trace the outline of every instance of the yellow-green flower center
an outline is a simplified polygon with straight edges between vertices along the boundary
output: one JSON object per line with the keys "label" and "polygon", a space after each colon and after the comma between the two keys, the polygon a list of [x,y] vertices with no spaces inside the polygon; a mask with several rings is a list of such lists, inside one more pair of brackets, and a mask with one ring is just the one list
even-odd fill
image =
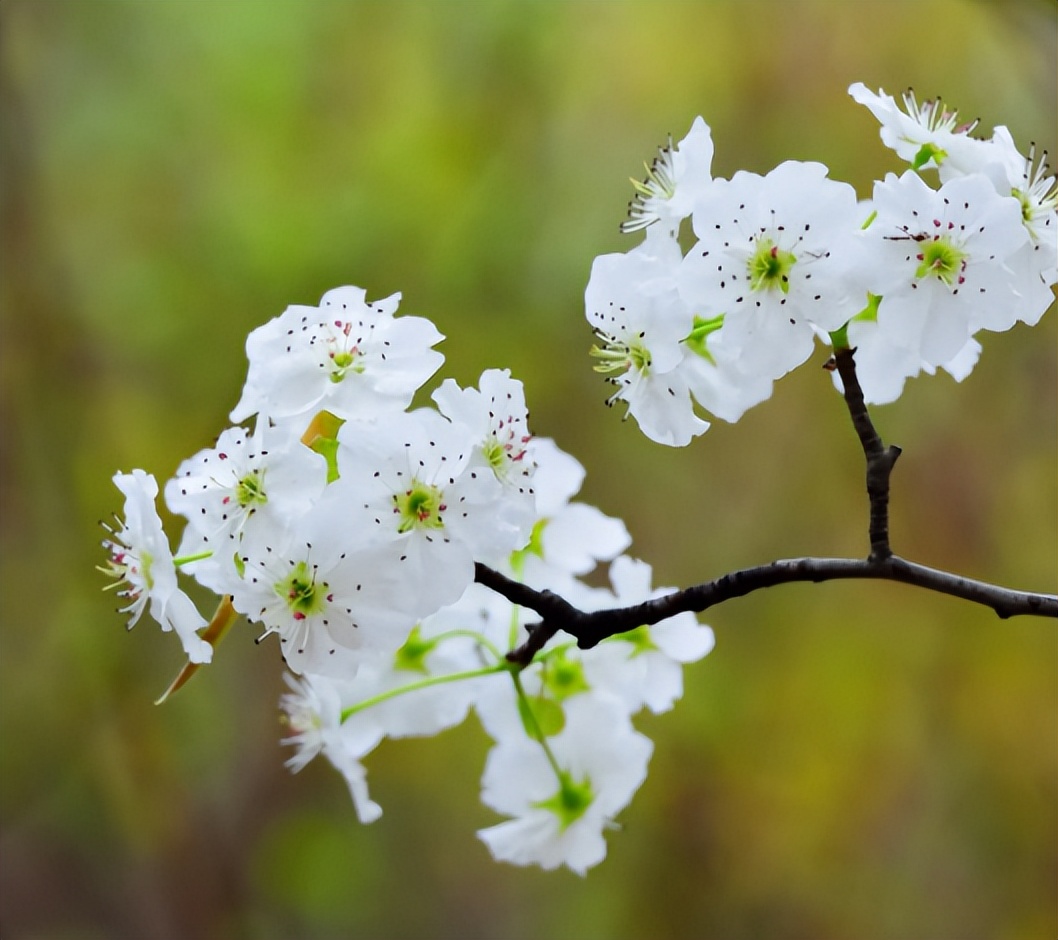
{"label": "yellow-green flower center", "polygon": [[747,265],[751,289],[755,291],[778,290],[786,294],[789,290],[789,275],[797,259],[793,253],[779,248],[768,236],[758,240],[755,252],[750,258]]}
{"label": "yellow-green flower center", "polygon": [[258,471],[252,471],[237,482],[235,489],[237,503],[243,508],[267,503],[267,497],[265,492],[263,474]]}
{"label": "yellow-green flower center", "polygon": [[922,252],[916,256],[920,262],[915,275],[920,279],[933,277],[950,286],[962,283],[966,262],[966,255],[947,239],[942,237],[926,243]]}
{"label": "yellow-green flower center", "polygon": [[329,584],[317,580],[315,570],[304,561],[299,561],[286,577],[274,584],[274,592],[283,599],[295,619],[301,620],[323,612],[330,598]]}
{"label": "yellow-green flower center", "polygon": [[550,811],[558,817],[561,831],[565,831],[569,826],[583,816],[594,800],[594,795],[589,778],[578,782],[567,771],[560,774],[560,786],[558,791],[548,799],[534,804],[535,807]]}
{"label": "yellow-green flower center", "polygon": [[416,480],[412,481],[411,487],[404,492],[393,496],[394,512],[399,515],[398,531],[404,533],[416,529],[443,529],[444,523],[442,514],[447,508],[443,501],[443,493],[438,487]]}
{"label": "yellow-green flower center", "polygon": [[585,678],[582,664],[578,661],[567,657],[562,653],[557,653],[546,660],[543,673],[544,685],[557,701],[561,701],[578,693],[590,691],[590,687]]}

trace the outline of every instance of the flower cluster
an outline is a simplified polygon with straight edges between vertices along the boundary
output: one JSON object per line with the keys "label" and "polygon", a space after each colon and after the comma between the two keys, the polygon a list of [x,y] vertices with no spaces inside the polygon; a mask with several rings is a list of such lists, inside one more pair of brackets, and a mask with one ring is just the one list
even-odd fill
{"label": "flower cluster", "polygon": [[[295,771],[321,752],[343,776],[363,823],[382,815],[369,795],[363,759],[385,738],[433,734],[461,722],[474,707],[495,744],[483,776],[483,802],[509,819],[479,833],[497,859],[584,871],[605,855],[603,833],[643,781],[652,746],[630,723],[640,709],[666,710],[682,693],[682,665],[709,652],[713,634],[687,614],[621,636],[585,653],[555,638],[524,668],[505,657],[528,638],[523,610],[475,582],[475,564],[484,564],[538,589],[558,592],[590,610],[654,597],[649,566],[623,555],[631,542],[623,523],[575,500],[584,469],[550,440],[531,437],[522,385],[506,371],[487,370],[473,389],[445,380],[432,394],[433,407],[410,408],[413,397],[441,365],[440,334],[427,319],[397,315],[399,296],[368,304],[363,290],[347,287],[328,292],[317,307],[293,306],[248,337],[249,373],[232,421],[213,446],[184,461],[164,489],[168,509],[187,520],[175,560],[155,507],[158,484],[141,470],[114,478],[126,496],[125,524],[107,540],[112,574],[135,622],[146,607],[165,629],[177,629],[192,664],[211,661],[215,638],[176,581],[178,567],[259,627],[261,641],[274,634],[291,675],[281,704]],[[589,588],[581,578],[607,561],[614,589]]]}
{"label": "flower cluster", "polygon": [[[920,106],[912,95],[905,96],[906,114],[890,98],[855,83],[849,92],[882,122],[882,140],[912,165],[910,170],[876,183],[871,200],[858,200],[851,186],[830,179],[823,164],[788,161],[763,176],[739,171],[729,180],[711,178],[712,132],[700,117],[683,140],[662,149],[637,190],[623,232],[646,231],[642,242],[629,251],[596,257],[585,296],[587,318],[596,336],[595,366],[616,388],[607,404],[623,401],[649,439],[680,447],[710,427],[698,410],[731,423],[771,394],[772,383],[812,355],[816,340],[856,347],[860,379],[868,403],[886,403],[898,398],[908,377],[942,368],[960,380],[972,370],[981,347],[974,337],[981,330],[1005,331],[1019,321],[1034,325],[1053,301],[1052,285],[1058,280],[1058,227],[1054,183],[1043,162],[1019,154],[1006,127],[998,127],[988,141],[969,136],[977,124],[963,125],[937,101]],[[680,225],[689,218],[695,241],[684,254],[680,244]],[[939,169],[939,188],[928,186],[919,171]]]}
{"label": "flower cluster", "polygon": [[[526,611],[476,580],[486,568],[539,592],[553,592],[583,612],[631,607],[666,593],[653,587],[651,566],[625,555],[631,541],[623,522],[576,500],[585,470],[551,440],[531,436],[523,386],[505,370],[486,370],[472,389],[444,380],[424,408],[411,405],[442,364],[439,331],[425,318],[397,314],[400,295],[369,303],[360,288],[345,287],[327,292],[317,306],[292,306],[247,338],[248,374],[240,399],[214,445],[185,460],[163,489],[167,508],[187,520],[175,558],[157,512],[158,483],[141,469],[113,478],[125,497],[124,519],[107,528],[107,567],[132,627],[145,611],[181,640],[189,663],[171,690],[213,657],[214,647],[239,612],[282,652],[290,690],[280,701],[295,771],[321,753],[344,777],[360,820],[371,823],[383,811],[370,797],[364,760],[386,737],[433,735],[476,712],[493,743],[482,778],[482,801],[507,819],[478,833],[497,859],[583,873],[605,856],[604,833],[644,780],[653,745],[631,723],[639,711],[666,712],[682,694],[682,667],[710,652],[714,635],[688,612],[610,637],[585,652],[564,634],[529,630]],[[731,422],[771,394],[773,382],[811,356],[817,340],[855,353],[860,381],[869,402],[894,401],[909,376],[942,368],[961,380],[977,362],[977,333],[1037,321],[1051,304],[1058,273],[1057,197],[1044,163],[1018,153],[1005,127],[982,141],[939,103],[905,98],[905,109],[857,84],[849,92],[882,122],[882,140],[912,167],[877,183],[868,201],[818,163],[787,161],[763,176],[746,172],[713,179],[711,129],[698,117],[686,138],[662,149],[637,189],[623,231],[645,233],[632,250],[595,258],[585,296],[597,365],[650,439],[680,447],[710,427],[705,415]],[[179,571],[222,598],[209,625],[177,581]],[[585,577],[608,563],[610,587],[590,586]],[[920,173],[937,170],[940,183],[929,186]]]}

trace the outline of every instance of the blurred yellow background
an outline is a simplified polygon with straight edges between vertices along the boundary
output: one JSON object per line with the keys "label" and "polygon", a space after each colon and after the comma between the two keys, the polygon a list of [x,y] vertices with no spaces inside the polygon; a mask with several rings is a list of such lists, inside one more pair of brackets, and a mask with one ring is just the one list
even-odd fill
{"label": "blurred yellow background", "polygon": [[[203,675],[162,708],[151,704],[181,664],[179,644],[146,621],[128,636],[100,577],[99,521],[121,506],[110,475],[139,466],[164,479],[223,429],[245,374],[244,335],[291,303],[315,304],[327,288],[356,283],[373,298],[403,291],[402,312],[432,317],[445,335],[446,374],[471,384],[486,367],[508,367],[525,382],[535,433],[554,438],[588,467],[583,498],[625,519],[658,584],[687,584],[781,556],[867,553],[861,453],[819,359],[779,383],[771,401],[677,452],[654,445],[602,404],[607,390],[591,369],[581,299],[593,256],[633,245],[616,230],[644,161],[701,113],[714,129],[716,175],[768,170],[785,158],[821,160],[866,196],[875,177],[901,169],[879,140],[876,121],[845,95],[850,82],[943,97],[984,130],[1007,123],[1018,143],[1056,149],[1056,6],[1049,0],[813,0],[709,2],[77,2],[6,0],[0,8],[3,77],[2,594],[0,681],[0,930],[5,938],[459,938],[463,940],[752,938],[993,940],[1058,936],[1058,659],[1053,620],[1012,619],[897,584],[790,585],[722,605],[703,618],[717,630],[716,652],[686,671],[686,696],[674,712],[639,724],[657,743],[650,776],[610,838],[610,857],[586,878],[494,865],[473,831],[497,820],[476,801],[487,741],[474,722],[433,740],[390,743],[368,759],[370,787],[386,813],[373,827],[359,827],[341,778],[321,761],[291,778],[278,743],[279,656],[240,624]],[[961,387],[944,376],[912,380],[900,401],[874,413],[882,436],[905,447],[893,479],[893,548],[914,560],[1018,588],[1056,591],[1056,317],[1053,308],[1039,327],[986,336],[980,366]]]}

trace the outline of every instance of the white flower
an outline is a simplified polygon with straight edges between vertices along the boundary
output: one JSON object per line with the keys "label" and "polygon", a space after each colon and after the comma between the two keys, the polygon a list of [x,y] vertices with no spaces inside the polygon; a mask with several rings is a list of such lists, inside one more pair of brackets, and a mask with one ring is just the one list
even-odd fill
{"label": "white flower", "polygon": [[341,418],[377,418],[381,413],[404,410],[416,391],[439,367],[444,356],[430,348],[444,338],[429,320],[416,317],[394,317],[400,294],[367,305],[365,291],[355,287],[341,287],[324,294],[319,307],[291,306],[279,317],[253,331],[246,340],[249,370],[242,397],[230,416],[235,423],[257,413],[276,420],[295,419],[305,421],[324,408]]}
{"label": "white flower", "polygon": [[482,781],[482,800],[488,807],[515,818],[477,832],[496,859],[522,865],[537,864],[548,870],[564,865],[581,875],[605,857],[606,845],[602,834],[644,781],[653,743],[633,729],[621,706],[613,699],[585,694],[567,702],[565,728],[547,741],[560,770],[558,775],[540,744],[526,737],[505,739],[490,751]]}
{"label": "white flower", "polygon": [[491,469],[469,465],[474,443],[464,427],[450,423],[435,411],[422,409],[398,414],[379,424],[348,422],[338,431],[340,476],[320,501],[336,515],[343,515],[343,526],[351,538],[360,537],[391,583],[390,605],[418,619],[458,599],[473,578],[475,559],[503,557],[524,540],[515,528],[495,525],[505,493]]}
{"label": "white flower", "polygon": [[[1056,221],[1056,209],[1058,202],[1054,175],[1048,175],[1047,154],[1043,153],[1037,162],[1033,144],[1027,157],[1019,152],[1006,126],[997,126],[991,142],[1000,154],[1010,192],[1021,204],[1024,224],[1029,231],[1032,242],[1050,250],[1050,261],[1056,264],[1055,247],[1058,242],[1058,225]],[[1007,195],[1006,191],[999,189],[1001,195]]]}
{"label": "white flower", "polygon": [[215,538],[220,535],[236,542],[248,520],[258,514],[275,516],[280,523],[286,524],[298,519],[311,507],[326,486],[326,463],[323,457],[292,437],[278,432],[265,421],[259,421],[252,435],[239,426],[222,431],[215,445],[184,461],[165,488],[166,503],[172,511],[186,517],[190,526],[206,536]]}
{"label": "white flower", "polygon": [[349,695],[349,684],[335,681],[321,676],[302,676],[299,680],[287,674],[285,679],[292,691],[283,695],[279,703],[291,734],[281,742],[297,749],[285,764],[296,773],[319,753],[323,753],[345,779],[361,823],[371,823],[382,815],[382,808],[369,798],[365,769],[359,759],[377,744],[377,740],[358,740],[349,734],[342,722],[343,694]]}
{"label": "white flower", "polygon": [[111,536],[102,543],[111,555],[108,567],[99,569],[114,578],[117,586],[122,586],[117,595],[130,602],[120,612],[129,614],[129,630],[135,625],[148,607],[151,615],[165,631],[176,631],[191,663],[209,663],[214,649],[196,632],[207,624],[188,596],[177,587],[175,564],[156,509],[158,485],[154,477],[137,468],[130,474],[117,473],[112,480],[125,496],[124,519],[117,531],[105,526]]}
{"label": "white flower", "polygon": [[978,329],[1007,330],[1017,319],[1020,303],[1018,279],[1005,262],[1029,239],[1016,200],[998,195],[986,177],[975,175],[953,179],[934,192],[912,170],[897,178],[891,174],[875,187],[874,202],[877,215],[863,236],[873,262],[864,273],[866,289],[882,298],[876,319],[881,340],[907,349],[929,366],[940,366],[957,356]]}
{"label": "white flower", "polygon": [[995,130],[990,143],[999,156],[1003,174],[989,173],[1000,195],[1011,195],[1021,205],[1022,221],[1029,237],[1027,242],[1006,261],[1017,276],[1018,290],[1022,297],[1017,319],[1034,326],[1053,302],[1052,286],[1058,281],[1058,193],[1055,188],[1055,177],[1047,173],[1046,152],[1037,162],[1033,145],[1027,158],[1018,151],[1007,128],[999,125]]}
{"label": "white flower", "polygon": [[516,540],[521,543],[528,539],[535,510],[532,480],[535,467],[529,449],[531,439],[522,383],[511,378],[509,370],[486,370],[481,376],[478,389],[462,389],[451,379],[447,379],[432,396],[442,414],[453,422],[465,426],[474,443],[469,465],[489,468],[506,492],[494,524],[511,526],[517,533]]}
{"label": "white flower", "polygon": [[859,82],[848,89],[854,99],[867,106],[882,124],[882,140],[917,169],[938,166],[942,183],[969,174],[983,174],[991,180],[1000,196],[1014,196],[1021,206],[1023,223],[1029,234],[1029,240],[1006,259],[1006,264],[1016,275],[1018,293],[1022,296],[1015,318],[1033,326],[1053,302],[1052,286],[1058,281],[1058,203],[1053,176],[1048,175],[1045,152],[1037,163],[1034,146],[1027,158],[1019,152],[1006,126],[997,126],[990,140],[980,140],[969,136],[977,121],[959,126],[954,112],[947,111],[939,100],[919,105],[910,92],[903,97],[908,114],[902,113],[889,95],[871,93]]}
{"label": "white flower", "polygon": [[646,228],[660,221],[669,232],[678,229],[680,221],[691,214],[696,199],[711,180],[711,163],[713,155],[713,145],[710,128],[700,116],[695,119],[687,136],[674,147],[670,136],[667,147],[659,148],[659,153],[651,165],[646,167],[647,175],[643,182],[632,180],[636,193],[629,206],[629,219],[621,225],[621,232],[629,233]]}
{"label": "white flower", "polygon": [[205,449],[182,463],[175,477],[166,484],[165,497],[170,510],[186,517],[188,522],[180,548],[182,555],[209,554],[208,558],[188,564],[187,570],[202,584],[222,594],[231,593],[233,580],[239,577],[233,559],[237,554],[246,552],[255,541],[265,545],[281,541],[283,532],[309,511],[326,486],[326,460],[293,437],[269,426],[267,420],[259,420],[252,436],[239,426],[223,431],[213,448]]}
{"label": "white flower", "polygon": [[602,255],[595,259],[585,295],[586,313],[598,341],[590,353],[599,362],[594,368],[618,388],[606,402],[611,406],[618,400],[625,401],[644,434],[656,442],[673,446],[685,446],[693,437],[704,432],[710,425],[695,415],[687,382],[677,368],[684,354],[680,342],[692,331],[693,318],[676,293],[675,275],[682,257],[677,242],[660,230],[628,253]]}
{"label": "white flower", "polygon": [[741,171],[728,181],[718,179],[697,205],[692,222],[699,241],[688,253],[678,277],[681,298],[704,320],[724,315],[720,335],[745,370],[776,379],[804,361],[814,349],[815,329],[835,331],[863,306],[849,280],[847,245],[863,219],[851,186],[827,179],[827,168],[821,164],[788,161],[763,177]]}
{"label": "white flower", "polygon": [[970,172],[977,168],[986,151],[985,143],[969,136],[976,127],[977,121],[959,124],[956,112],[947,110],[940,98],[919,104],[911,90],[902,95],[906,112],[901,110],[893,98],[880,90],[877,95],[858,82],[849,87],[849,94],[854,100],[868,108],[881,125],[880,134],[883,143],[916,169],[940,167],[943,180],[950,174]]}
{"label": "white flower", "polygon": [[291,532],[286,543],[256,549],[240,558],[245,574],[232,588],[232,602],[236,610],[265,627],[265,634],[278,633],[283,657],[294,672],[349,678],[354,675],[364,656],[398,648],[414,620],[403,613],[376,607],[376,585],[387,580],[380,563],[371,557],[338,551],[322,527],[323,522],[315,512],[300,528]]}

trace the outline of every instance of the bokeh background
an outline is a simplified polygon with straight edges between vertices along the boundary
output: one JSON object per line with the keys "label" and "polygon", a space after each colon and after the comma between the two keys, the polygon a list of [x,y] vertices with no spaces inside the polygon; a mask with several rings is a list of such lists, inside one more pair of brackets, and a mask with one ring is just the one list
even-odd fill
{"label": "bokeh background", "polygon": [[[1056,149],[1056,5],[1048,0],[788,0],[784,2],[35,2],[5,0],[0,9],[3,78],[2,583],[0,690],[0,933],[9,940],[36,938],[527,938],[811,938],[945,940],[1058,936],[1058,658],[1053,620],[1012,619],[896,584],[844,583],[779,587],[709,611],[718,647],[686,673],[686,697],[673,713],[640,724],[657,742],[650,776],[610,839],[610,857],[586,878],[495,865],[473,831],[496,820],[476,799],[487,742],[475,722],[433,740],[389,743],[368,760],[372,790],[386,814],[372,827],[359,827],[341,779],[321,761],[294,777],[284,771],[276,704],[281,688],[276,652],[242,624],[203,674],[163,708],[151,704],[182,662],[177,642],[145,622],[128,636],[100,577],[99,521],[121,506],[110,475],[137,466],[165,478],[223,428],[244,376],[244,335],[291,303],[315,303],[327,288],[353,282],[377,297],[403,290],[403,312],[431,316],[446,335],[447,375],[471,384],[485,367],[508,367],[525,382],[536,433],[553,437],[588,468],[583,498],[624,519],[660,584],[687,584],[781,556],[867,553],[861,454],[819,359],[780,382],[771,401],[676,453],[652,444],[601,404],[607,392],[590,367],[581,296],[594,255],[632,246],[616,231],[644,160],[701,112],[715,132],[715,175],[767,170],[786,158],[821,160],[866,196],[873,178],[900,167],[879,142],[876,122],[845,95],[851,81],[944,98],[985,130],[1005,122],[1019,143]],[[1017,588],[1056,590],[1056,317],[1053,308],[1039,327],[986,336],[980,366],[961,387],[943,376],[913,380],[898,403],[875,411],[881,434],[906,449],[894,475],[893,546],[910,558]]]}

